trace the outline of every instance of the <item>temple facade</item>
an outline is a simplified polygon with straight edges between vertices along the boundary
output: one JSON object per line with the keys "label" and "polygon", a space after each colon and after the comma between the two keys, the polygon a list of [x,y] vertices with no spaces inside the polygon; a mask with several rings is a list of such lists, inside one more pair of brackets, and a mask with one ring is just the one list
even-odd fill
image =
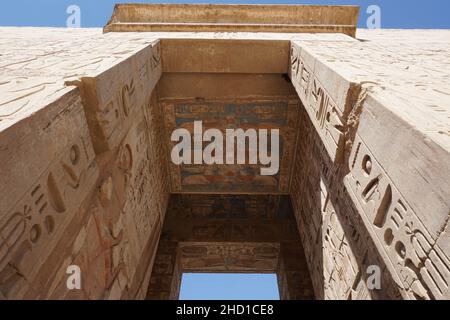
{"label": "temple facade", "polygon": [[[450,30],[357,30],[358,6],[186,5],[126,5],[117,5],[104,30],[0,27],[0,299],[178,299],[182,273],[187,272],[277,273],[281,299],[450,299]],[[177,143],[171,136],[176,129],[184,129],[194,135],[194,121],[202,121],[203,131],[210,129],[276,130],[279,134],[279,170],[273,175],[261,175],[262,163],[174,163],[171,155]],[[80,287],[70,287],[71,269],[81,274]]]}

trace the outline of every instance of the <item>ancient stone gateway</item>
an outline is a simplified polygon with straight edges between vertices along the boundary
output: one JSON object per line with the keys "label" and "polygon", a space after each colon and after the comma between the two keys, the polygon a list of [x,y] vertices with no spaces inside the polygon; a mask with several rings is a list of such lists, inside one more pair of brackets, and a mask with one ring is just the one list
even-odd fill
{"label": "ancient stone gateway", "polygon": [[[8,299],[112,299],[177,298],[182,272],[276,272],[283,299],[449,299],[450,260],[450,31],[356,30],[358,7],[312,6],[118,5],[105,29],[0,28],[0,297]],[[202,121],[204,128],[278,129],[280,142],[279,172],[268,177],[260,174],[261,164],[176,164],[171,161],[172,131],[182,128],[193,134],[193,121]],[[82,276],[81,290],[67,289],[68,266],[78,266]],[[370,279],[379,269],[380,286],[373,287]]]}

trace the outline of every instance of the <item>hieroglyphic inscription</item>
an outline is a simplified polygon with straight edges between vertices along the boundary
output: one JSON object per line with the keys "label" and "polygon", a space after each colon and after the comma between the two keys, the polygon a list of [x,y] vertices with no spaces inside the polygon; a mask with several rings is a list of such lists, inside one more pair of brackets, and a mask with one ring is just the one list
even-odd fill
{"label": "hieroglyphic inscription", "polygon": [[[84,118],[80,105],[66,107],[65,120],[55,120],[44,129],[50,142],[49,148],[56,151],[50,162],[42,172],[30,169],[18,167],[13,162],[4,165],[10,167],[11,172],[18,172],[22,170],[33,172],[34,176],[28,178],[28,190],[19,197],[16,203],[0,214],[0,272],[12,265],[24,279],[31,282],[38,273],[42,265],[52,252],[52,248],[62,239],[71,220],[82,207],[81,206],[92,189],[98,176],[98,171],[94,158],[93,150],[88,136],[86,123],[81,122]],[[67,128],[67,137],[71,137],[73,132],[68,132],[76,127],[80,131],[70,139],[56,141],[57,127],[67,121],[73,121],[72,126]],[[7,284],[6,279],[0,279],[0,290],[4,296],[10,296],[16,288]],[[32,148],[29,140],[25,139],[22,147]],[[13,150],[10,155],[15,156],[17,151]],[[34,150],[28,150],[30,154]],[[67,140],[67,144],[62,143]]]}
{"label": "hieroglyphic inscription", "polygon": [[165,216],[169,200],[169,190],[168,157],[164,138],[162,138],[164,134],[164,118],[163,111],[160,104],[156,101],[156,94],[153,94],[147,107],[143,112],[147,122],[147,132],[150,149],[149,152],[149,158],[153,184],[152,192],[153,200],[153,205],[160,215],[161,221],[163,221]]}
{"label": "hieroglyphic inscription", "polygon": [[85,107],[93,139],[96,152],[111,150],[118,146],[126,134],[137,112],[146,107],[149,102],[151,94],[162,73],[161,60],[161,51],[159,42],[154,42],[154,44],[143,49],[127,59],[95,77],[82,77],[81,84]]}
{"label": "hieroglyphic inscription", "polygon": [[153,201],[158,190],[154,190],[153,186],[157,185],[157,181],[155,181],[151,171],[150,160],[152,151],[149,144],[147,132],[148,128],[147,123],[142,112],[138,119],[139,119],[131,128],[128,134],[124,140],[119,150],[119,159],[118,166],[126,177],[125,181],[126,185],[125,191],[126,197],[124,212],[132,216],[134,225],[135,225],[140,244],[143,248],[146,244],[151,234],[155,224],[159,216],[158,208],[154,205]]}
{"label": "hieroglyphic inscription", "polygon": [[345,183],[354,200],[358,205],[368,228],[377,239],[378,250],[386,257],[387,265],[392,273],[396,275],[400,282],[399,286],[404,297],[415,299],[442,299],[449,298],[450,262],[437,245],[436,247],[435,241],[417,217],[415,213],[393,183],[364,142],[357,135],[350,160],[350,172],[345,179]]}
{"label": "hieroglyphic inscription", "polygon": [[[382,269],[382,277],[388,276],[390,272],[383,270],[383,264],[379,263],[378,256],[371,250],[376,250],[371,243],[370,236],[365,229],[363,222],[358,219],[358,211],[353,208],[352,201],[349,197],[345,196],[344,187],[333,171],[331,160],[326,158],[326,151],[321,140],[305,110],[301,110],[300,115],[300,124],[303,129],[304,134],[297,147],[297,153],[292,182],[292,191],[291,198],[298,221],[298,225],[317,298],[322,299],[362,299],[377,298],[380,292],[368,291],[365,281],[367,277],[364,273],[368,265],[379,265]],[[390,278],[382,279],[383,288],[381,298],[397,298],[395,290],[391,290],[392,282]],[[317,252],[324,252],[319,256]]]}
{"label": "hieroglyphic inscription", "polygon": [[307,63],[301,55],[301,50],[297,45],[293,44],[291,50],[291,76],[294,86],[314,125],[322,140],[329,155],[333,160],[338,162],[342,160],[344,149],[344,127],[346,119],[341,110],[331,96],[316,74],[314,74],[314,66]]}
{"label": "hieroglyphic inscription", "polygon": [[325,298],[334,300],[337,299],[349,299],[353,295],[363,289],[368,289],[363,286],[357,290],[354,286],[359,279],[361,271],[356,259],[355,254],[351,248],[342,226],[337,215],[328,199],[325,202],[323,227],[324,261],[325,293]]}

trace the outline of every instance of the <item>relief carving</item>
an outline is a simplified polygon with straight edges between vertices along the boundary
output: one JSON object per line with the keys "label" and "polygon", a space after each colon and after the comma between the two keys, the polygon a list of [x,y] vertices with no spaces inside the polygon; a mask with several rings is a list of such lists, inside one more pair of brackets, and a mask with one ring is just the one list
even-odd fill
{"label": "relief carving", "polygon": [[292,81],[303,104],[304,105],[313,124],[320,136],[331,159],[339,164],[343,160],[345,143],[344,138],[344,126],[346,121],[344,116],[338,107],[336,103],[327,92],[327,90],[307,64],[303,61],[302,57],[299,53],[299,48],[293,44],[291,54],[291,73]]}
{"label": "relief carving", "polygon": [[123,114],[127,117],[128,117],[130,113],[130,109],[135,106],[136,101],[134,99],[135,95],[135,91],[134,82],[132,78],[130,82],[130,83],[125,85],[122,89],[122,106]]}
{"label": "relief carving", "polygon": [[265,243],[189,243],[180,243],[180,249],[179,253],[180,265],[184,271],[226,270],[235,272],[240,271],[276,271],[280,252],[279,244]]}
{"label": "relief carving", "polygon": [[378,163],[368,148],[361,139],[357,136],[352,153],[350,166],[351,172],[345,179],[347,187],[358,204],[365,216],[363,220],[371,233],[378,238],[378,248],[388,259],[387,264],[391,271],[401,280],[402,294],[406,297],[413,299],[444,299],[449,297],[450,262],[435,242],[412,209],[393,184],[388,176]]}
{"label": "relief carving", "polygon": [[153,204],[158,200],[158,194],[153,188],[159,184],[151,170],[152,145],[150,145],[147,132],[148,128],[147,123],[141,111],[141,116],[138,116],[136,122],[131,128],[128,134],[119,149],[117,161],[117,166],[124,178],[124,196],[125,202],[123,212],[132,216],[130,223],[135,225],[141,248],[145,246],[152,233],[159,215],[158,207]]}
{"label": "relief carving", "polygon": [[356,254],[350,246],[347,236],[331,202],[329,192],[323,180],[321,183],[321,190],[322,198],[321,202],[322,212],[322,235],[324,267],[325,295],[328,299],[335,299],[345,300],[350,298],[354,293],[358,294],[358,290],[352,287],[361,271],[356,259]]}
{"label": "relief carving", "polygon": [[96,178],[96,166],[91,163],[92,159],[84,150],[83,140],[79,139],[62,154],[58,156],[48,168],[21,199],[0,222],[0,232],[2,239],[0,246],[0,270],[4,269],[8,264],[13,265],[19,270],[22,276],[31,281],[39,270],[40,264],[44,262],[51,252],[51,248],[57,243],[71,219],[78,211],[82,202]]}

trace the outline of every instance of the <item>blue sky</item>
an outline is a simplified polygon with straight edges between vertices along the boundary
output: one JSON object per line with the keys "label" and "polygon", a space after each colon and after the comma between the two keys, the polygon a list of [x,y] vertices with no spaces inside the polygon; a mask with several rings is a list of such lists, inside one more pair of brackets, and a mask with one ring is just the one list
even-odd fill
{"label": "blue sky", "polygon": [[369,5],[380,5],[382,16],[382,28],[450,28],[450,0],[442,0],[354,0],[284,0],[280,1],[272,0],[248,0],[244,1],[226,0],[193,1],[173,0],[150,1],[128,0],[15,0],[13,1],[2,1],[0,13],[0,25],[5,26],[65,26],[67,17],[66,8],[73,3],[81,8],[81,19],[82,27],[103,27],[111,15],[114,3],[120,2],[181,3],[249,3],[306,4],[348,4],[361,6],[360,27],[365,27],[367,18],[366,10]]}
{"label": "blue sky", "polygon": [[225,300],[229,299],[244,300],[279,300],[279,295],[278,291],[277,278],[275,274],[184,274],[180,294],[180,300]]}

